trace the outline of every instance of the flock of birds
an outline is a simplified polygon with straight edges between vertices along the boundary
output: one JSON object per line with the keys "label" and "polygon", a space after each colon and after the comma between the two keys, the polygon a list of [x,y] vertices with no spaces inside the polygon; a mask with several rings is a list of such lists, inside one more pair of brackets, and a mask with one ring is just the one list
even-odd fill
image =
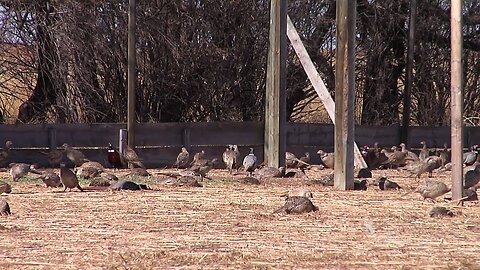
{"label": "flock of birds", "polygon": [[[38,175],[36,179],[40,179],[49,187],[64,187],[64,191],[76,188],[81,191],[85,191],[79,184],[79,177],[92,179],[90,185],[108,187],[112,189],[128,189],[132,190],[149,189],[145,185],[141,185],[125,180],[119,181],[115,175],[107,173],[100,163],[89,160],[80,150],[76,149],[65,143],[61,148],[47,152],[43,152],[52,168],[60,166],[60,173],[56,174],[52,169],[40,170],[36,164],[16,163],[9,163],[9,171],[13,181],[17,181],[29,173]],[[445,144],[443,149],[429,150],[425,142],[420,142],[423,146],[418,155],[407,149],[404,143],[387,149],[381,148],[376,142],[373,147],[365,146],[361,148],[361,153],[369,168],[359,170],[355,182],[354,189],[363,190],[367,189],[368,184],[378,185],[381,190],[397,190],[402,188],[396,183],[384,176],[370,183],[366,178],[372,178],[371,170],[382,169],[402,169],[407,171],[418,180],[427,172],[430,179],[436,169],[439,172],[451,170],[450,155],[450,150]],[[310,155],[307,151],[303,157],[298,158],[292,153],[286,151],[286,167],[277,168],[268,166],[264,163],[259,164],[252,147],[248,155],[242,157],[237,145],[228,145],[222,155],[222,160],[229,174],[239,174],[241,170],[248,175],[247,179],[275,177],[307,177],[305,170],[329,168],[334,168],[334,153],[329,153],[323,150],[317,152],[322,164],[318,165],[311,164]],[[195,154],[192,160],[186,148],[182,147],[173,166],[180,172],[172,176],[191,179],[195,176],[200,176],[202,180],[219,162],[218,158],[207,159],[203,150]],[[474,145],[463,155],[464,169],[464,200],[478,201],[476,190],[479,185],[480,177],[480,157],[478,145]],[[126,146],[123,154],[119,152],[109,143],[107,150],[107,160],[114,169],[129,168],[131,176],[150,176],[142,161],[133,148]],[[311,201],[312,195],[309,190],[301,190],[286,195],[284,206],[274,212],[295,213],[305,213],[319,210]],[[413,191],[418,193],[425,199],[434,200],[450,191],[447,185],[439,181],[428,179],[416,187]],[[8,159],[13,143],[7,140],[4,148],[0,152],[0,164],[4,164]],[[0,200],[0,215],[10,214],[10,208],[6,200]],[[333,186],[334,177],[333,173],[318,180],[323,185]],[[11,193],[11,186],[6,182],[0,180],[0,193]],[[441,214],[450,215],[451,211],[437,209],[432,209],[431,216],[436,216]],[[73,171],[65,166],[64,157],[68,158],[75,166]],[[299,169],[287,172],[286,168],[294,168]]]}

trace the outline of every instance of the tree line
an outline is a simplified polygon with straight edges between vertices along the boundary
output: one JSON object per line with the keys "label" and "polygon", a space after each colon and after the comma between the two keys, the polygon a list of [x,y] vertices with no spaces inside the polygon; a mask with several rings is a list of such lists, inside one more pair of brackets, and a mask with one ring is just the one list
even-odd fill
{"label": "tree line", "polygon": [[[263,120],[269,23],[270,0],[234,1],[206,0],[157,0],[153,1],[137,1],[137,78],[136,117],[139,122],[257,121]],[[0,118],[3,123],[12,117],[9,102],[12,98],[27,99],[19,106],[16,121],[22,123],[58,122],[63,123],[125,122],[127,113],[127,40],[128,0],[5,0],[0,2]],[[400,123],[406,68],[410,0],[357,0],[356,120],[358,124],[387,125]],[[440,126],[449,124],[450,86],[450,0],[425,1],[418,0],[418,14],[416,26],[411,118],[415,125]],[[288,12],[320,74],[333,95],[335,62],[335,0],[289,0]],[[465,119],[467,123],[474,125],[480,123],[480,88],[478,82],[480,70],[480,1],[465,0],[463,19]],[[309,106],[316,101],[316,95],[291,46],[289,45],[287,71],[287,121],[301,121],[318,112],[320,108]]]}

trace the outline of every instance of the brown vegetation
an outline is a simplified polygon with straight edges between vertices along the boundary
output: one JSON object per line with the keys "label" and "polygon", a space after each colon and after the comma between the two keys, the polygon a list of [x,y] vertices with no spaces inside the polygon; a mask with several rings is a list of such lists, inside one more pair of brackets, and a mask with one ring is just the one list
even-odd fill
{"label": "brown vegetation", "polygon": [[[260,186],[236,184],[226,170],[216,170],[210,174],[214,178],[203,187],[171,187],[161,184],[160,178],[146,180],[152,191],[88,192],[60,192],[61,189],[48,189],[40,182],[13,182],[13,193],[5,196],[11,205],[13,216],[0,217],[0,268],[5,269],[151,269],[198,268],[213,269],[380,269],[479,269],[480,238],[478,205],[463,207],[443,202],[434,203],[422,201],[420,194],[407,193],[415,181],[402,172],[387,169],[386,174],[408,190],[400,191],[380,191],[378,187],[370,186],[368,191],[338,191],[314,184],[313,180],[332,171],[307,172],[311,180],[291,179],[264,180]],[[313,203],[319,207],[319,212],[297,215],[273,214],[283,203],[285,191],[304,186],[313,192]],[[451,218],[430,218],[428,212],[434,206],[448,206],[456,215]],[[449,183],[449,173],[434,174],[439,180]],[[383,175],[384,171],[374,171],[374,178]]]}
{"label": "brown vegetation", "polygon": [[[260,121],[263,117],[263,112],[269,17],[269,1],[162,1],[137,1],[138,28],[137,39],[137,65],[138,71],[137,120],[141,122]],[[0,82],[12,78],[31,91],[27,100],[23,97],[17,120],[23,122],[121,122],[126,120],[127,21],[128,1],[113,1],[45,0],[35,1],[11,0],[0,3],[0,43],[18,43],[32,48],[32,55],[28,55],[11,65],[0,63]],[[409,0],[360,1],[357,6],[357,103],[355,115],[357,123],[375,125],[390,125],[400,123],[405,73],[409,7]],[[419,125],[432,126],[449,125],[450,76],[449,0],[436,1],[419,1],[418,9],[415,59],[412,98],[412,122]],[[315,1],[298,0],[289,2],[289,14],[328,88],[333,90],[335,45],[335,1],[327,0]],[[478,12],[480,5],[479,1],[464,1],[464,23],[465,115],[468,124],[478,124],[480,105],[478,79],[480,42]],[[288,55],[287,114],[289,121],[328,121],[324,115],[318,115],[317,97],[291,47]],[[4,120],[16,117],[11,105],[2,94],[0,107]],[[16,92],[15,85],[0,84],[0,91],[4,93]],[[0,56],[9,52],[0,46]],[[27,69],[30,75],[21,73]]]}

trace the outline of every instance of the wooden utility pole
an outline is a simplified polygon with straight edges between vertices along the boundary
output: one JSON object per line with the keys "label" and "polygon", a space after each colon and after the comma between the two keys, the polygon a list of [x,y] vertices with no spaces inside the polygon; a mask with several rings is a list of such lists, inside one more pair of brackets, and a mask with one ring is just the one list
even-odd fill
{"label": "wooden utility pole", "polygon": [[356,11],[356,0],[336,1],[337,32],[336,37],[337,44],[336,57],[335,90],[335,140],[334,144],[335,152],[335,174],[334,185],[337,189],[344,190],[353,189],[354,167],[354,153],[353,149],[354,141],[354,116],[355,68],[355,33]]}
{"label": "wooden utility pole", "polygon": [[409,28],[408,43],[407,60],[406,75],[405,86],[403,96],[403,109],[401,138],[402,142],[408,145],[408,141],[410,120],[411,94],[411,91],[413,83],[413,74],[415,39],[415,23],[417,15],[417,0],[410,0],[410,7]]}
{"label": "wooden utility pole", "polygon": [[463,48],[462,41],[463,37],[462,32],[462,1],[458,0],[452,0],[451,3],[451,140],[452,180],[452,199],[455,200],[462,198],[463,188],[463,104],[463,89],[462,52]]}
{"label": "wooden utility pole", "polygon": [[264,156],[269,166],[276,167],[285,166],[286,136],[285,124],[286,120],[286,98],[285,94],[286,84],[286,42],[287,0],[271,0],[270,16],[269,48],[268,54],[266,87],[265,112]]}
{"label": "wooden utility pole", "polygon": [[131,148],[135,147],[134,139],[135,139],[134,133],[135,125],[135,104],[136,70],[135,66],[136,66],[136,25],[136,5],[135,0],[129,0],[128,21],[128,83],[128,95],[127,120],[128,140],[128,144]]}

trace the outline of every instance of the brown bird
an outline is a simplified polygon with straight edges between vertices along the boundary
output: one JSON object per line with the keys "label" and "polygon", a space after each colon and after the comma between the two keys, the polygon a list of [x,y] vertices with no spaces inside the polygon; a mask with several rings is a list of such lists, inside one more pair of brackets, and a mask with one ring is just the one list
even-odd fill
{"label": "brown bird", "polygon": [[445,165],[438,169],[440,170],[437,171],[441,172],[450,171],[452,170],[452,164],[453,163],[449,162],[445,164],[443,164]]}
{"label": "brown bird", "polygon": [[103,172],[105,169],[102,164],[98,163],[100,162],[93,161],[89,161],[84,163],[79,167],[91,167],[95,168],[101,172]]}
{"label": "brown bird", "polygon": [[434,170],[440,168],[442,162],[440,157],[436,156],[429,156],[422,162],[417,163],[413,168],[412,174],[413,173],[414,174],[416,178],[420,179],[421,175],[427,172],[428,172],[428,177],[432,177],[433,171]]}
{"label": "brown bird", "polygon": [[197,175],[201,176],[202,180],[206,177],[207,173],[212,169],[219,159],[215,158],[211,160],[205,160],[204,158],[203,162],[199,162],[188,169],[190,171]]}
{"label": "brown bird", "polygon": [[311,212],[318,211],[318,207],[317,207],[313,204],[309,198],[302,196],[294,196],[290,197],[286,197],[284,206],[274,212],[275,213],[283,213],[281,212],[288,214],[298,214]]}
{"label": "brown bird", "polygon": [[424,200],[426,199],[430,199],[434,201],[438,197],[443,195],[450,191],[450,187],[449,189],[443,182],[428,180],[426,182],[419,185],[414,191],[415,192],[420,193]]}
{"label": "brown bird", "polygon": [[242,158],[241,160],[241,153],[239,152],[238,145],[232,145],[232,149],[234,154],[234,161],[233,168],[237,170],[241,167],[242,163],[241,165]]}
{"label": "brown bird", "polygon": [[228,146],[222,155],[223,162],[225,163],[226,167],[230,174],[232,174],[235,162],[235,154],[233,150],[233,146],[232,145],[228,145]]}
{"label": "brown bird", "polygon": [[70,160],[76,165],[74,166],[80,166],[84,163],[89,161],[82,152],[73,148],[66,143],[65,142],[62,146],[67,157]]}
{"label": "brown bird", "polygon": [[194,156],[192,162],[191,161],[190,165],[194,165],[200,162],[200,163],[204,161],[202,160],[205,160],[204,155],[205,157],[205,152],[203,149],[201,152],[197,152]]}
{"label": "brown bird", "polygon": [[260,177],[263,178],[263,177],[267,178],[272,177],[281,177],[285,175],[285,168],[283,167],[278,168],[272,167],[267,167],[269,166],[261,168],[258,170],[257,170],[255,174]]}
{"label": "brown bird", "polygon": [[429,216],[432,217],[443,217],[447,216],[452,217],[454,216],[454,214],[451,210],[444,207],[440,207],[436,206],[437,207],[433,207],[429,212]]}
{"label": "brown bird", "polygon": [[412,163],[420,161],[418,155],[409,150],[407,150],[406,145],[403,143],[402,142],[399,146],[401,147],[402,151],[407,153],[407,158],[406,156],[405,163],[407,163],[405,164]]}
{"label": "brown bird", "polygon": [[7,201],[3,199],[1,200],[0,201],[0,216],[12,215],[11,214],[11,212],[10,207]]}
{"label": "brown bird", "polygon": [[299,158],[300,160],[300,161],[304,162],[308,164],[311,162],[310,158],[310,154],[309,152],[305,152],[304,156]]}
{"label": "brown bird", "polygon": [[53,168],[59,165],[62,160],[64,155],[64,151],[55,149],[48,152],[39,151],[41,152],[39,153],[46,155],[48,161],[51,167]]}
{"label": "brown bird", "polygon": [[330,174],[323,176],[319,179],[315,181],[315,182],[319,183],[324,186],[334,186],[334,173],[330,173]]}
{"label": "brown bird", "polygon": [[170,186],[183,186],[198,187],[202,187],[202,185],[198,182],[196,178],[192,176],[185,176],[175,177],[171,176],[173,177],[168,177],[163,183]]}
{"label": "brown bird", "polygon": [[320,150],[316,153],[320,155],[320,158],[322,162],[326,167],[334,169],[334,153],[328,153],[322,150]]}
{"label": "brown bird", "polygon": [[60,179],[59,175],[55,173],[55,172],[51,170],[49,170],[42,172],[42,174],[36,179],[41,179],[46,185],[46,187],[61,187],[63,186]]}
{"label": "brown bird", "polygon": [[11,190],[11,185],[8,183],[4,181],[1,181],[0,179],[0,194],[5,193],[11,193],[12,189]]}
{"label": "brown bird", "polygon": [[23,163],[12,163],[8,166],[10,166],[10,174],[13,180],[13,181],[17,181],[28,174],[29,172],[33,172],[39,174],[41,174],[36,170],[35,165],[31,165]]}
{"label": "brown bird", "polygon": [[182,146],[181,151],[178,155],[176,161],[174,165],[177,169],[181,168],[185,168],[188,164],[190,155],[189,154],[189,153],[185,147],[183,147]]}
{"label": "brown bird", "polygon": [[430,154],[429,150],[427,148],[426,143],[425,141],[421,141],[420,144],[422,145],[422,149],[421,149],[418,157],[420,161],[424,161]]}
{"label": "brown bird", "polygon": [[285,154],[286,162],[286,168],[288,168],[295,167],[297,165],[298,159],[294,154],[290,152],[286,152]]}
{"label": "brown bird", "polygon": [[81,166],[76,168],[75,171],[77,177],[79,177],[87,179],[93,178],[99,175],[104,170],[99,170],[99,168],[92,166],[83,166],[83,165]]}
{"label": "brown bird", "polygon": [[448,163],[450,162],[451,157],[450,150],[448,148],[446,142],[443,149],[437,151],[437,155],[441,158],[442,163],[442,167],[443,167]]}
{"label": "brown bird", "polygon": [[387,157],[380,147],[378,142],[375,142],[373,148],[368,147],[370,146],[365,146],[361,149],[361,153],[369,169],[376,169],[380,167],[383,164],[388,161]]}
{"label": "brown bird", "polygon": [[10,152],[11,148],[13,145],[14,144],[10,141],[6,141],[4,149],[3,148],[0,152],[0,166],[4,166],[2,165],[7,162]]}
{"label": "brown bird", "polygon": [[303,157],[300,157],[298,162],[297,163],[297,169],[298,167],[301,171],[301,172],[305,174],[305,169],[309,168],[311,160],[310,159],[310,153],[308,152],[306,152]]}
{"label": "brown bird", "polygon": [[81,191],[83,192],[84,191],[79,184],[78,178],[77,177],[74,172],[67,168],[66,168],[64,163],[60,163],[60,177],[61,181],[65,187],[64,191],[64,193],[68,187],[70,192],[71,190],[71,189],[76,187],[77,188]]}
{"label": "brown bird", "polygon": [[152,175],[144,168],[132,168],[128,174],[125,176],[134,177],[147,177]]}
{"label": "brown bird", "polygon": [[110,165],[114,167],[114,169],[119,169],[124,167],[124,162],[121,155],[120,154],[113,146],[110,142],[108,145],[107,154],[107,159]]}
{"label": "brown bird", "polygon": [[405,144],[401,143],[403,144],[400,144],[401,149],[400,151],[395,147],[394,153],[388,154],[385,152],[383,152],[387,155],[388,159],[388,162],[392,167],[397,168],[405,165],[408,154]]}
{"label": "brown bird", "polygon": [[125,146],[124,155],[124,159],[126,163],[127,163],[129,168],[133,168],[136,166],[140,167],[141,168],[145,168],[143,161],[137,154],[134,149],[133,149],[127,145]]}
{"label": "brown bird", "polygon": [[101,176],[97,177],[96,177],[90,180],[89,186],[92,187],[108,187],[112,185],[112,183],[114,182],[109,179],[105,178]]}

